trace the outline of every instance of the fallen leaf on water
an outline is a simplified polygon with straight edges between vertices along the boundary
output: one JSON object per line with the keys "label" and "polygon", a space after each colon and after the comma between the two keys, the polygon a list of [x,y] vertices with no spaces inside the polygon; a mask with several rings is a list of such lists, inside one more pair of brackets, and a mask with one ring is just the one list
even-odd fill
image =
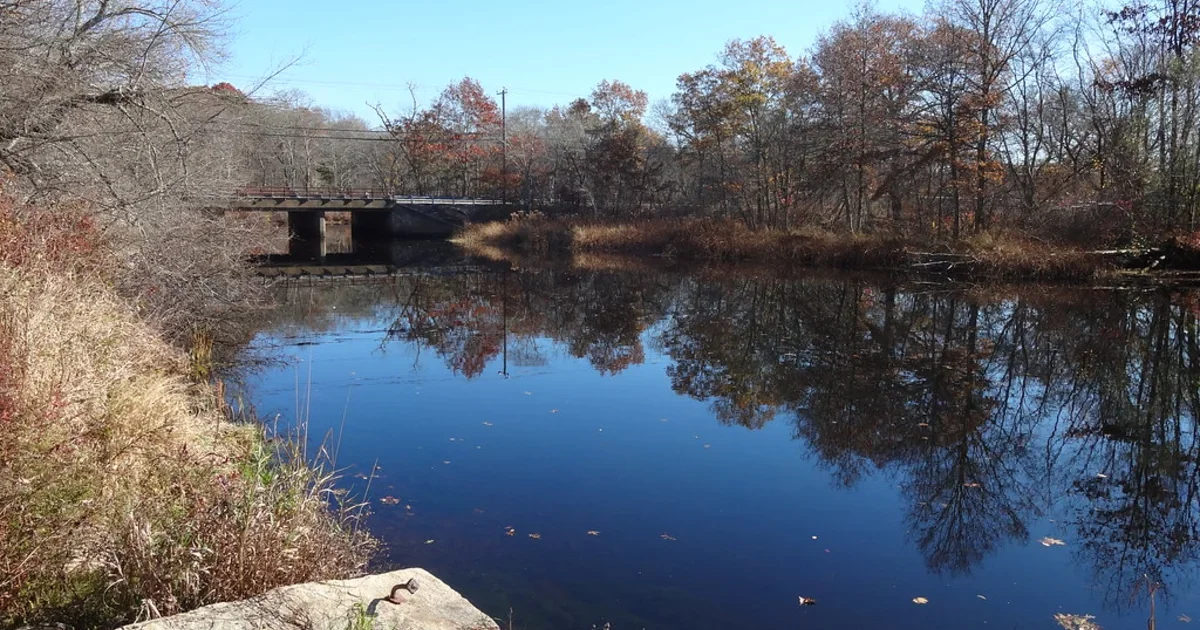
{"label": "fallen leaf on water", "polygon": [[515,528],[511,526],[506,526],[505,529],[505,534],[508,536],[515,536],[516,532]]}
{"label": "fallen leaf on water", "polygon": [[406,504],[408,505],[405,505],[405,510],[410,511],[412,510],[412,506],[410,504]]}
{"label": "fallen leaf on water", "polygon": [[927,598],[918,596],[912,599],[913,603],[920,605],[926,605],[929,601]]}
{"label": "fallen leaf on water", "polygon": [[532,539],[539,539],[541,538],[541,534],[539,533],[531,533],[527,536]]}
{"label": "fallen leaf on water", "polygon": [[597,530],[589,530],[585,533],[590,536],[597,536],[601,533]]}
{"label": "fallen leaf on water", "polygon": [[976,596],[978,599],[986,601],[987,599],[985,595],[980,594]]}
{"label": "fallen leaf on water", "polygon": [[815,599],[802,596],[798,596],[799,605],[804,606],[808,606],[815,605],[818,601]]}
{"label": "fallen leaf on water", "polygon": [[1185,614],[1182,614],[1178,616],[1177,620],[1184,623],[1188,623],[1192,620],[1191,617]]}
{"label": "fallen leaf on water", "polygon": [[677,540],[675,537],[669,534],[665,533],[664,533],[660,535],[660,538],[664,540],[673,541]]}
{"label": "fallen leaf on water", "polygon": [[433,539],[428,539],[430,540],[426,540],[425,543],[427,545],[435,543],[435,540]]}
{"label": "fallen leaf on water", "polygon": [[930,426],[929,423],[921,422],[922,423],[918,423],[918,427],[924,428],[928,428]]}
{"label": "fallen leaf on water", "polygon": [[380,499],[381,503],[388,505],[396,505],[401,501],[397,498],[392,496],[386,496]]}
{"label": "fallen leaf on water", "polygon": [[1101,630],[1099,625],[1092,622],[1095,616],[1089,615],[1079,615],[1060,613],[1054,615],[1055,621],[1066,630]]}
{"label": "fallen leaf on water", "polygon": [[1044,537],[1039,541],[1042,545],[1047,547],[1054,546],[1060,546],[1065,545],[1064,541],[1050,537]]}

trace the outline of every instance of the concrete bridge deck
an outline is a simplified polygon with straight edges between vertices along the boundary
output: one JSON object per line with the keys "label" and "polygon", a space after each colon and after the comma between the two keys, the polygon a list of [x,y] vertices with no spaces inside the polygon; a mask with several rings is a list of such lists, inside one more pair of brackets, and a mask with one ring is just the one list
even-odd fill
{"label": "concrete bridge deck", "polygon": [[316,189],[301,190],[260,188],[239,190],[226,204],[227,211],[284,212],[288,213],[289,255],[319,261],[326,256],[325,231],[325,212],[349,212],[351,216],[351,238],[354,243],[370,244],[402,238],[446,238],[469,222],[499,220],[509,217],[511,208],[501,200],[400,195],[378,190],[343,191]]}

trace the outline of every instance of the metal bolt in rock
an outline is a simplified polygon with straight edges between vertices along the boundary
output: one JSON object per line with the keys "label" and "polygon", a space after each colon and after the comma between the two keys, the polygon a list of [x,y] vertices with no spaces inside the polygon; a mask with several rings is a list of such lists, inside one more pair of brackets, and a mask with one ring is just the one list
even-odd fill
{"label": "metal bolt in rock", "polygon": [[389,595],[385,600],[394,604],[399,604],[404,601],[396,594],[399,590],[405,590],[412,594],[418,590],[419,585],[415,578],[413,578],[402,584],[398,584],[393,587]]}

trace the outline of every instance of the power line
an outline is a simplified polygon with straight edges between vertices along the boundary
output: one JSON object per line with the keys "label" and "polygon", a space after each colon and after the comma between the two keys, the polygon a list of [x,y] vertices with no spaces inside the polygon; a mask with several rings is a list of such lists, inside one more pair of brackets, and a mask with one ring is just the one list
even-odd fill
{"label": "power line", "polygon": [[[223,130],[223,133],[242,136],[285,138],[303,140],[338,140],[368,142],[396,142],[408,138],[404,136],[350,137],[346,136],[328,135],[320,136],[279,133],[232,130]],[[421,138],[435,144],[454,143],[498,143],[501,141],[494,137],[452,137],[442,138],[425,136]],[[128,132],[133,135],[139,132]]]}
{"label": "power line", "polygon": [[[441,87],[415,83],[403,84],[333,80],[277,77],[268,81],[265,85],[269,86],[273,83],[282,83],[298,85],[306,85],[348,87],[354,87],[392,91],[407,91],[411,90],[428,92],[445,90],[446,85]],[[551,95],[572,98],[589,98],[587,94],[530,88],[505,88],[508,92],[517,93]],[[233,75],[222,75],[229,78],[256,81],[262,78],[235,74]]]}

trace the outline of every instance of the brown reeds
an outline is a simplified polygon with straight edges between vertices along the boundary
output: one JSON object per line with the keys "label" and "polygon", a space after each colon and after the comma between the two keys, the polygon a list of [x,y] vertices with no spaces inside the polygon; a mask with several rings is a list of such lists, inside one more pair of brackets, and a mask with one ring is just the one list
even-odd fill
{"label": "brown reeds", "polygon": [[952,242],[917,241],[890,234],[844,234],[817,229],[781,230],[752,230],[739,221],[714,219],[650,219],[619,223],[548,218],[537,214],[517,216],[508,221],[467,226],[457,241],[475,253],[492,258],[512,257],[569,256],[584,261],[607,255],[634,256],[709,263],[740,262],[786,266],[899,271],[957,277],[974,276],[998,279],[1085,280],[1113,267],[1111,260],[1085,251],[1002,234],[987,234]]}

